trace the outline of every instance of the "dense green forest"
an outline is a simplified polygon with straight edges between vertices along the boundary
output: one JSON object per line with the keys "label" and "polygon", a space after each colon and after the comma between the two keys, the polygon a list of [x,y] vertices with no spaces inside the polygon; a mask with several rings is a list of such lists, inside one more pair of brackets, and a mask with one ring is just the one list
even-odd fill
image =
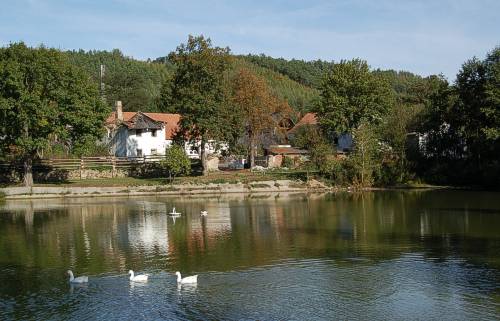
{"label": "dense green forest", "polygon": [[287,60],[283,58],[275,58],[263,54],[259,55],[252,55],[238,56],[242,59],[259,66],[282,74],[287,76],[291,79],[296,81],[304,85],[315,88],[319,88],[323,74],[332,67],[332,63],[320,60],[308,61],[294,59],[290,60]]}
{"label": "dense green forest", "polygon": [[[72,63],[86,70],[95,82],[104,84],[104,96],[111,107],[116,100],[122,100],[124,111],[139,111],[152,112],[161,111],[158,102],[161,86],[172,75],[174,67],[167,57],[158,58],[153,61],[141,61],[125,56],[120,50],[116,49],[112,51],[67,51],[66,53]],[[295,110],[301,113],[308,112],[318,95],[318,91],[306,83],[296,81],[286,73],[254,63],[244,57],[233,56],[232,62],[233,70],[246,68],[265,78],[274,94],[281,98],[286,99]],[[105,66],[104,75],[101,79],[101,65]]]}
{"label": "dense green forest", "polygon": [[[120,50],[116,49],[112,51],[67,51],[66,53],[72,63],[84,69],[97,84],[103,83],[104,89],[104,95],[109,106],[113,106],[115,100],[122,100],[125,111],[139,111],[152,112],[161,111],[158,102],[161,86],[173,73],[174,67],[167,57],[158,58],[152,61],[142,61],[125,56]],[[333,67],[334,63],[318,60],[314,61],[292,60],[286,60],[282,58],[274,58],[262,55],[249,55],[245,56],[233,56],[232,63],[234,71],[244,67],[265,78],[273,93],[280,98],[286,99],[291,107],[301,114],[310,111],[319,98],[319,84],[324,73]],[[377,70],[374,72],[389,80],[396,94],[406,101],[410,100],[415,101],[423,99],[418,91],[425,87],[425,79],[409,72],[388,70],[388,71]],[[101,79],[100,65],[104,65],[104,74]]]}
{"label": "dense green forest", "polygon": [[[157,100],[162,83],[172,74],[172,68],[171,64],[146,62],[127,57],[119,50],[117,49],[111,51],[65,51],[71,63],[85,70],[99,87],[109,106],[114,106],[115,100],[122,100],[124,111],[139,111],[150,112],[159,111],[157,107]],[[101,65],[104,66],[103,75],[101,78]],[[101,81],[103,85],[101,89]]]}

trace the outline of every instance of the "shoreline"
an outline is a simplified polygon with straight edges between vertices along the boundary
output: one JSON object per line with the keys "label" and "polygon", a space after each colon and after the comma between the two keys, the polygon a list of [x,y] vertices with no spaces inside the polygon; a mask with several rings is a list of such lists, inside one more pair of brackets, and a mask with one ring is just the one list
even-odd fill
{"label": "shoreline", "polygon": [[198,184],[156,185],[138,185],[100,186],[38,186],[30,187],[19,186],[0,188],[0,192],[5,200],[39,199],[62,198],[114,197],[144,196],[167,195],[165,196],[200,195],[244,194],[267,193],[303,193],[346,192],[412,190],[453,190],[458,188],[447,186],[434,186],[430,185],[418,186],[402,186],[372,187],[361,190],[357,190],[351,187],[327,186],[315,180],[308,182],[289,180],[269,180],[267,181],[254,181],[247,183],[220,183]]}
{"label": "shoreline", "polygon": [[337,187],[329,187],[318,182],[314,184],[289,180],[274,180],[270,181],[258,181],[247,183],[212,183],[204,185],[183,184],[179,185],[167,185],[107,186],[103,187],[97,186],[88,186],[84,187],[72,186],[45,186],[23,187],[12,187],[0,188],[0,193],[4,194],[3,199],[8,200],[33,199],[62,198],[99,197],[169,195],[198,195],[196,194],[214,195],[238,193],[249,194],[255,193],[304,192],[329,192],[341,190]]}

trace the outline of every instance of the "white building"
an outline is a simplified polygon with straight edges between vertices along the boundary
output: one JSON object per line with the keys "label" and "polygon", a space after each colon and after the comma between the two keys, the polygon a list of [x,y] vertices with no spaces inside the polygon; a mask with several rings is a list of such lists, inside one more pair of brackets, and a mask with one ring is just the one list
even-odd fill
{"label": "white building", "polygon": [[[123,112],[121,102],[116,102],[116,111],[109,116],[106,122],[107,136],[107,140],[110,146],[112,154],[118,157],[138,157],[154,155],[164,155],[166,149],[171,145],[176,134],[179,129],[180,114],[160,113]],[[193,143],[185,142],[184,147],[187,155],[191,158],[199,158],[199,142]],[[205,149],[208,154],[212,154],[222,149],[227,149],[228,145],[219,146],[213,141],[209,141],[206,145]]]}

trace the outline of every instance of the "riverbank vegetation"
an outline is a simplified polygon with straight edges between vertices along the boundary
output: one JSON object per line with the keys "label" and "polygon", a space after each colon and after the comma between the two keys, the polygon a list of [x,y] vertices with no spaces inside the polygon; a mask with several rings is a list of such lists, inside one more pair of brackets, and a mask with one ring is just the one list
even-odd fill
{"label": "riverbank vegetation", "polygon": [[[366,61],[355,59],[336,62],[275,59],[264,55],[234,56],[229,49],[213,46],[209,38],[191,37],[169,55],[152,60],[140,61],[125,56],[119,51],[63,51],[42,47],[30,48],[19,42],[0,49],[0,161],[23,160],[25,183],[31,185],[29,172],[33,159],[62,151],[67,155],[89,155],[107,153],[95,143],[103,134],[103,122],[115,100],[121,100],[125,111],[162,112],[182,113],[181,137],[201,138],[202,144],[213,138],[228,142],[232,153],[254,158],[269,141],[290,143],[309,152],[309,162],[296,164],[290,159],[284,160],[287,166],[299,166],[299,170],[314,170],[334,184],[364,187],[422,183],[494,187],[500,178],[500,48],[494,48],[484,59],[472,58],[464,63],[452,82],[441,75],[420,76],[404,71],[372,70]],[[318,124],[301,127],[293,137],[287,137],[284,120],[295,123],[307,112],[315,112]],[[342,134],[350,134],[354,145],[347,153],[337,152],[335,144]],[[202,154],[203,171],[207,173],[205,158]]]}

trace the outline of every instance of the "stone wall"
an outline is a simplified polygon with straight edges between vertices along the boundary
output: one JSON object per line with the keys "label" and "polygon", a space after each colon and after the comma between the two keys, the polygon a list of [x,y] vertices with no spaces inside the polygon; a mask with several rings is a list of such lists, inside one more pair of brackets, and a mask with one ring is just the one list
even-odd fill
{"label": "stone wall", "polygon": [[116,169],[114,172],[110,169],[103,170],[87,169],[81,170],[83,171],[78,170],[74,170],[68,171],[67,179],[71,180],[84,179],[99,179],[119,177],[125,177],[129,176],[127,170]]}

